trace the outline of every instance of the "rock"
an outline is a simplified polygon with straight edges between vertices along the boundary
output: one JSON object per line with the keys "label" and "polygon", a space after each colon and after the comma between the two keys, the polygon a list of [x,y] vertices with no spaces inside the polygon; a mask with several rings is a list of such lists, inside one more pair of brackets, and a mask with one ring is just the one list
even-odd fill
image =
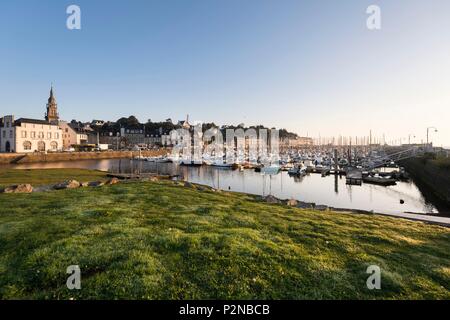
{"label": "rock", "polygon": [[99,187],[104,185],[104,182],[99,181],[95,181],[93,182],[89,182],[88,185],[90,187]]}
{"label": "rock", "polygon": [[297,205],[297,208],[308,209],[313,209],[315,205],[311,203],[308,203],[299,201]]}
{"label": "rock", "polygon": [[291,199],[287,201],[286,204],[287,206],[296,207],[297,207],[298,203],[298,201],[294,199]]}
{"label": "rock", "polygon": [[88,187],[89,186],[89,182],[83,182],[79,185],[82,187]]}
{"label": "rock", "polygon": [[30,193],[33,191],[33,187],[29,184],[18,184],[20,185],[15,185],[7,187],[4,190],[3,188],[3,193]]}
{"label": "rock", "polygon": [[211,191],[211,188],[206,186],[199,186],[196,188],[200,191]]}
{"label": "rock", "polygon": [[193,183],[188,182],[184,182],[184,187],[192,188],[195,189],[196,188],[195,185],[191,184]]}
{"label": "rock", "polygon": [[81,184],[78,181],[74,180],[70,180],[62,183],[60,183],[54,186],[54,189],[58,190],[67,189],[72,189],[79,188]]}
{"label": "rock", "polygon": [[112,185],[116,184],[120,182],[118,178],[114,177],[110,179],[105,182],[105,185]]}
{"label": "rock", "polygon": [[277,198],[272,195],[269,195],[264,198],[264,201],[268,203],[277,204],[281,203],[281,201]]}

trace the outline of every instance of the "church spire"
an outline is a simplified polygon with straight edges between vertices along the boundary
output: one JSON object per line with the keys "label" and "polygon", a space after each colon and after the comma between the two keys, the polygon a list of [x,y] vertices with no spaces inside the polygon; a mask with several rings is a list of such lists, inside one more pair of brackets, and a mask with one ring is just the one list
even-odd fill
{"label": "church spire", "polygon": [[49,95],[47,106],[46,105],[47,111],[45,117],[46,121],[50,122],[54,122],[59,120],[59,116],[57,110],[57,105],[53,90],[53,85],[51,85],[50,96]]}

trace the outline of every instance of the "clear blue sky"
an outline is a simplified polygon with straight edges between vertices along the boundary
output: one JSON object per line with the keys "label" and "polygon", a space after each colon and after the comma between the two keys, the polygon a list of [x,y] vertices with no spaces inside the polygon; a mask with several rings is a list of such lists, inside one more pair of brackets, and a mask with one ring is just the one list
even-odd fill
{"label": "clear blue sky", "polygon": [[[370,128],[377,136],[385,133],[387,137],[405,137],[410,133],[416,135],[416,142],[425,139],[426,126],[437,126],[439,131],[432,139],[438,144],[450,145],[450,0],[393,0],[387,1],[367,0],[291,0],[272,1],[260,0],[170,0],[159,1],[47,0],[32,1],[9,0],[0,4],[0,114],[14,114],[18,117],[42,118],[50,84],[54,83],[61,118],[68,120],[75,119],[85,121],[95,119],[115,120],[122,116],[135,115],[142,121],[172,119],[179,120],[189,113],[192,120],[213,121],[219,124],[230,123],[261,124],[286,128],[304,135],[367,135]],[[382,8],[382,30],[373,32],[366,28],[366,8],[372,3]],[[69,31],[66,27],[66,7],[71,4],[80,5],[82,13],[82,30]]]}

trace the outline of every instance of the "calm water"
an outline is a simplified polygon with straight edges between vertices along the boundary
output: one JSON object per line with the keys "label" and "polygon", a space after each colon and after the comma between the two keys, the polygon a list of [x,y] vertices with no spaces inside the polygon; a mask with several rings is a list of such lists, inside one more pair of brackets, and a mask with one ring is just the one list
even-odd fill
{"label": "calm water", "polygon": [[[440,214],[435,206],[427,201],[413,182],[398,182],[396,186],[385,187],[367,184],[360,186],[352,186],[346,185],[345,176],[328,176],[322,178],[320,174],[312,174],[299,178],[290,177],[286,171],[274,176],[263,175],[252,170],[241,171],[216,168],[207,166],[197,167],[191,167],[181,166],[170,163],[154,163],[139,161],[132,161],[125,159],[113,159],[109,160],[87,160],[63,162],[27,164],[16,165],[12,168],[24,169],[47,168],[74,168],[95,169],[105,171],[112,170],[117,173],[119,169],[123,172],[130,172],[131,168],[136,169],[139,165],[141,172],[155,172],[174,175],[178,174],[188,181],[228,190],[261,195],[271,194],[277,197],[285,199],[292,198],[302,201],[342,208],[368,210],[391,213],[406,212]],[[405,204],[400,204],[400,199],[404,200]]]}

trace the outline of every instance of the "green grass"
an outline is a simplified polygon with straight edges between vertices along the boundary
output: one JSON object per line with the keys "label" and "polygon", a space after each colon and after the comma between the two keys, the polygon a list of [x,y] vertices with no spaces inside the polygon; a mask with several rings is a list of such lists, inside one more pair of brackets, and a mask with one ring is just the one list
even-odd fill
{"label": "green grass", "polygon": [[95,170],[73,169],[25,169],[21,170],[0,168],[0,186],[5,186],[15,184],[29,183],[35,186],[44,185],[61,182],[65,180],[75,179],[81,182],[90,181],[102,180],[106,179],[106,174],[107,173]]}
{"label": "green grass", "polygon": [[445,170],[450,171],[450,158],[439,157],[439,158],[431,161],[440,168]]}
{"label": "green grass", "polygon": [[[450,231],[446,228],[398,219],[371,215],[308,211],[263,203],[248,195],[195,190],[167,182],[135,182],[102,187],[28,194],[0,194],[0,298],[7,299],[238,299],[450,299]],[[381,290],[369,291],[366,286],[366,267],[375,264],[382,268]],[[69,291],[66,286],[66,268],[70,265],[79,265],[82,273],[81,290]]]}

